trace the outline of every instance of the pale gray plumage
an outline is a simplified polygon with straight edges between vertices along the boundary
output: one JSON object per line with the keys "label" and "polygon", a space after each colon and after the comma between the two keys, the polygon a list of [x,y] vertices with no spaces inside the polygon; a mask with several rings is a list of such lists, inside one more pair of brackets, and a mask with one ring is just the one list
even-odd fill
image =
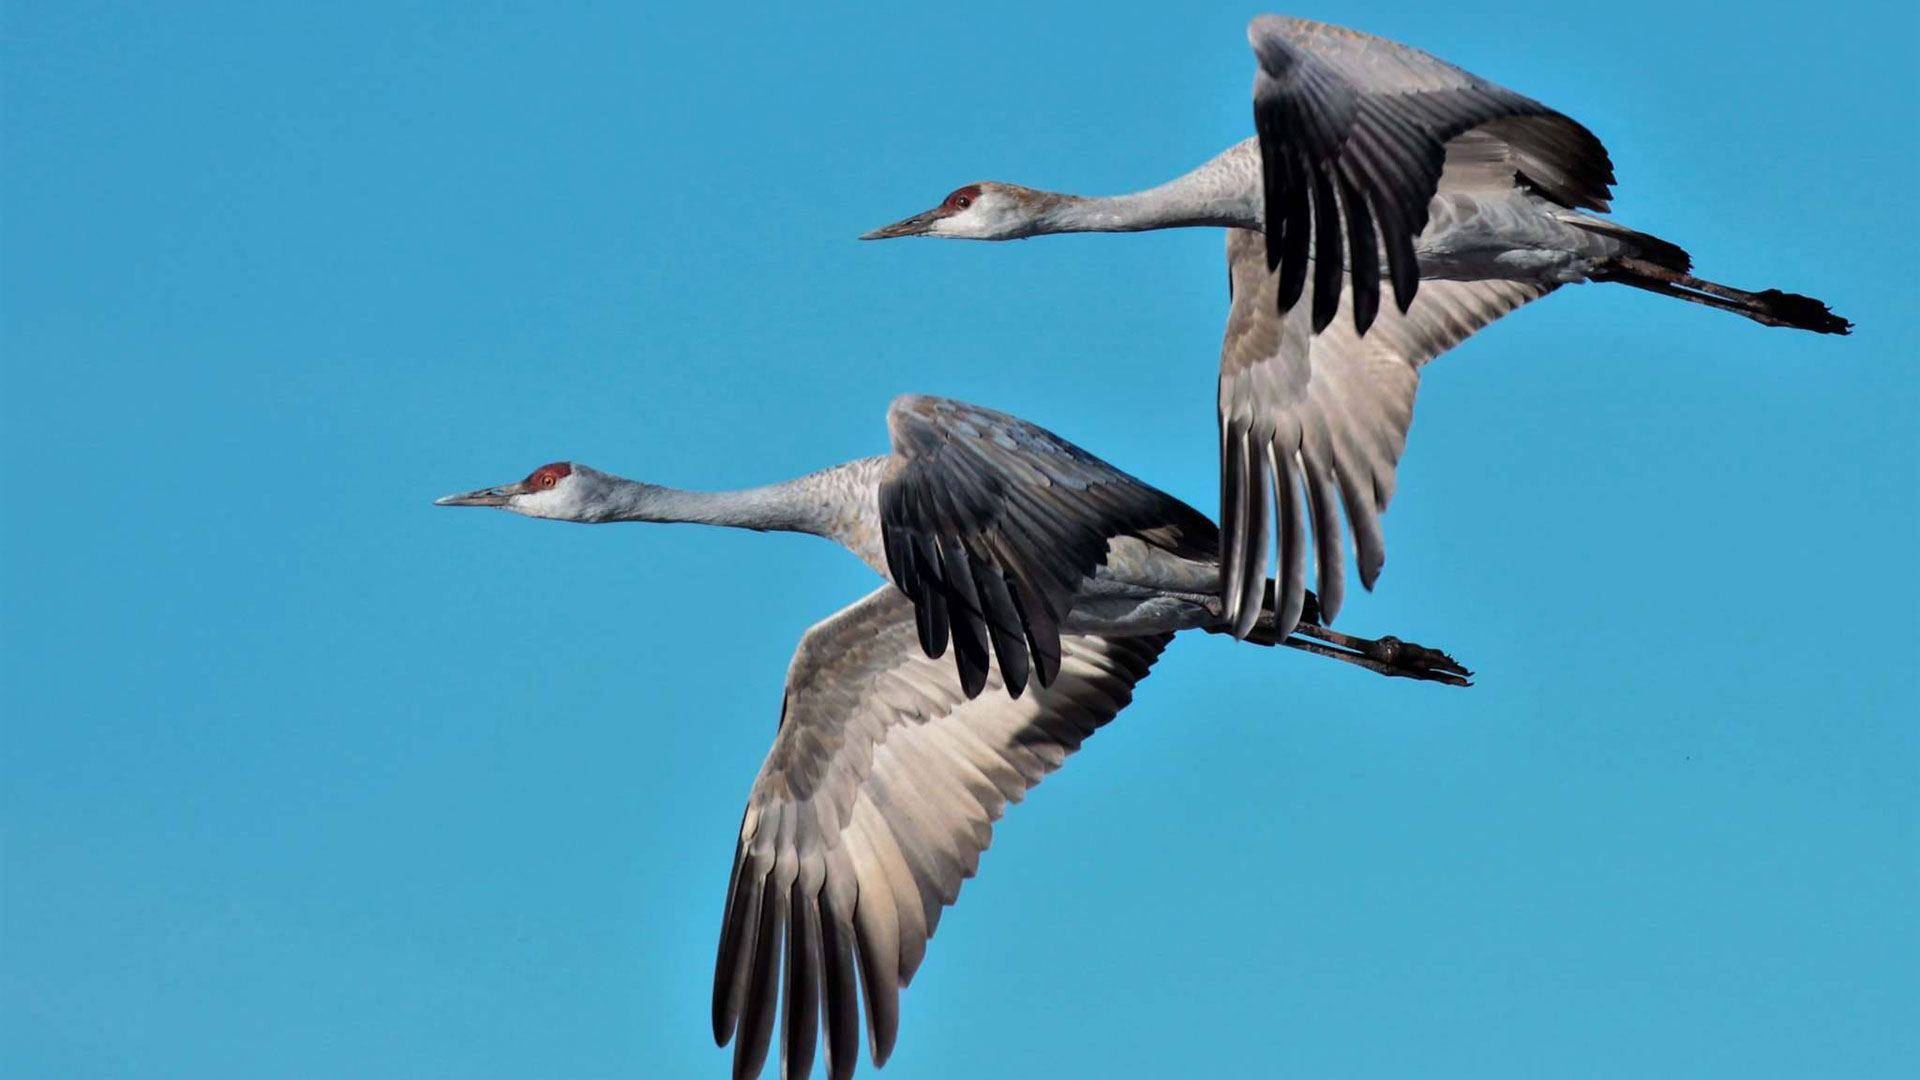
{"label": "pale gray plumage", "polygon": [[[790,668],[781,728],[749,796],[730,882],[714,984],[715,1039],[739,1038],[735,1076],[757,1075],[771,1043],[773,996],[767,988],[784,945],[787,970],[782,1044],[783,1076],[803,1076],[811,1063],[815,1014],[825,1021],[828,1075],[842,1077],[852,1073],[860,998],[864,996],[870,1055],[877,1066],[887,1060],[898,1032],[898,994],[917,970],[944,906],[952,904],[990,841],[992,822],[1124,707],[1172,635],[1167,633],[1130,637],[1063,636],[1056,678],[1016,699],[1001,692],[997,676],[989,676],[985,695],[966,697],[950,663],[929,658],[918,648],[909,599],[886,586],[807,632]],[[865,995],[855,994],[855,969]]]}
{"label": "pale gray plumage", "polygon": [[[1280,547],[1280,631],[1305,591],[1306,535],[1314,538],[1324,616],[1337,614],[1343,593],[1338,499],[1352,525],[1362,584],[1372,585],[1384,557],[1379,525],[1409,425],[1418,366],[1506,312],[1565,283],[1607,280],[1735,312],[1760,323],[1843,335],[1851,327],[1817,300],[1772,289],[1749,293],[1692,276],[1687,252],[1673,244],[1590,214],[1608,210],[1614,176],[1605,148],[1587,129],[1559,112],[1406,45],[1309,20],[1262,15],[1247,31],[1258,64],[1253,92],[1256,135],[1175,180],[1135,194],[1090,198],[984,181],[961,188],[935,209],[866,234],[868,240],[919,235],[999,241],[1053,233],[1214,226],[1265,233],[1259,244],[1230,240],[1230,277],[1235,285],[1219,381],[1225,614],[1235,633],[1246,633],[1263,614],[1250,602],[1262,592],[1270,546]],[[1379,305],[1383,277],[1393,285],[1395,305]]]}
{"label": "pale gray plumage", "polygon": [[[1348,319],[1337,319],[1315,336],[1302,319],[1271,316],[1278,277],[1267,271],[1263,238],[1251,230],[1229,230],[1227,246],[1233,296],[1222,352],[1219,398],[1223,469],[1221,483],[1223,550],[1254,554],[1253,561],[1225,559],[1223,588],[1228,613],[1237,613],[1236,632],[1244,635],[1260,612],[1270,494],[1279,520],[1279,626],[1291,626],[1305,593],[1306,534],[1310,523],[1316,553],[1320,611],[1329,621],[1340,608],[1344,593],[1343,537],[1337,503],[1352,526],[1357,564],[1363,585],[1370,589],[1385,560],[1380,518],[1393,492],[1397,465],[1410,427],[1421,366],[1491,321],[1557,287],[1551,284],[1503,280],[1427,281],[1409,310],[1384,310],[1363,338]],[[1339,300],[1343,312],[1358,299],[1351,290]]]}
{"label": "pale gray plumage", "polygon": [[[916,970],[942,911],[976,868],[998,816],[1123,707],[1175,631],[1195,628],[1221,632],[1217,530],[1205,516],[1045,430],[1002,413],[945,399],[908,395],[888,409],[893,454],[851,462],[778,484],[736,492],[688,492],[624,479],[575,463],[554,463],[515,483],[445,497],[442,505],[494,506],[529,516],[584,522],[673,521],[812,533],[835,540],[896,581],[807,631],[789,667],[780,728],[743,815],[716,959],[712,1004],[715,1038],[735,1045],[734,1076],[755,1076],[778,1041],[783,1076],[804,1076],[823,1044],[830,1077],[845,1078],[855,1067],[863,1002],[872,1060],[884,1063],[898,1034],[898,995]],[[1466,686],[1467,671],[1442,653],[1386,637],[1372,642],[1308,624],[1302,639],[1275,634],[1269,613],[1252,639],[1331,657],[1385,674]],[[955,647],[952,661],[940,656],[949,634]]]}

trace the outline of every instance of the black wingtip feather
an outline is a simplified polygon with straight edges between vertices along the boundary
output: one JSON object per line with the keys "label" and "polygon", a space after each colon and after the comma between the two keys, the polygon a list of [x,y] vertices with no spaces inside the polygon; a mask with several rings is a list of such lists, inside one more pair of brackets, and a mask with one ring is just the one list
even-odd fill
{"label": "black wingtip feather", "polygon": [[1256,105],[1254,111],[1256,128],[1263,151],[1262,160],[1262,194],[1266,212],[1264,234],[1264,249],[1268,272],[1272,273],[1283,261],[1284,216],[1276,211],[1286,204],[1287,190],[1286,164],[1282,155],[1264,153],[1264,147],[1284,145],[1284,128]]}
{"label": "black wingtip feather", "polygon": [[1318,335],[1333,320],[1339,305],[1342,283],[1346,268],[1340,224],[1340,212],[1330,171],[1324,167],[1315,171],[1313,193],[1314,229],[1314,292],[1312,308],[1312,331]]}
{"label": "black wingtip feather", "polygon": [[804,1080],[810,1074],[816,1051],[820,1024],[820,993],[823,963],[819,905],[816,897],[807,893],[796,878],[789,903],[788,947],[785,1000],[781,1021],[781,1074],[784,1080]]}
{"label": "black wingtip feather", "polygon": [[921,646],[926,655],[936,659],[944,655],[948,642],[949,629],[944,593],[937,589],[924,589],[915,607],[916,626]]}
{"label": "black wingtip feather", "polygon": [[1008,582],[1012,598],[1019,612],[1020,623],[1024,628],[1033,663],[1033,673],[1043,687],[1051,685],[1058,674],[1061,662],[1060,632],[1059,623],[1045,603],[1043,597],[1027,582],[1015,579]]}
{"label": "black wingtip feather", "polygon": [[[781,952],[786,919],[786,895],[764,878],[752,887],[757,899],[754,925],[747,928],[753,935],[754,944],[751,961],[743,981],[745,991],[735,1046],[733,1073],[735,1080],[750,1080],[760,1073],[770,1049],[774,1018],[777,1011]],[[771,878],[772,870],[769,866],[766,877]]]}
{"label": "black wingtip feather", "polygon": [[1305,163],[1289,157],[1283,163],[1288,186],[1281,194],[1282,254],[1278,292],[1278,305],[1281,312],[1290,311],[1299,301],[1304,292],[1307,279],[1311,233],[1311,205],[1308,197],[1309,177]]}
{"label": "black wingtip feather", "polygon": [[948,625],[964,693],[970,699],[977,696],[985,686],[988,677],[990,657],[982,602],[970,561],[957,538],[941,537],[941,552],[946,583]]}
{"label": "black wingtip feather", "polygon": [[1022,621],[1019,609],[1003,575],[991,561],[981,560],[975,562],[975,581],[979,587],[987,632],[1002,673],[1003,682],[1010,695],[1017,698],[1024,691],[1031,673],[1029,646],[1021,628]]}
{"label": "black wingtip feather", "polygon": [[853,929],[828,901],[820,924],[823,959],[821,987],[824,1018],[826,1069],[830,1080],[849,1080],[857,1066],[860,1040],[858,990],[853,949]]}
{"label": "black wingtip feather", "polygon": [[716,957],[711,1014],[713,1033],[716,1045],[724,1046],[731,1040],[736,1026],[740,1006],[738,962],[744,929],[745,897],[740,894],[744,868],[744,846],[737,842],[723,913],[721,934]]}
{"label": "black wingtip feather", "polygon": [[1405,314],[1410,308],[1417,293],[1419,281],[1418,263],[1410,239],[1403,246],[1391,252],[1389,262],[1390,274],[1394,288],[1395,302],[1401,313]]}
{"label": "black wingtip feather", "polygon": [[1356,334],[1363,337],[1377,316],[1380,294],[1380,274],[1373,220],[1366,200],[1355,185],[1343,175],[1341,179],[1341,198],[1347,222],[1348,234],[1347,252],[1351,262],[1348,286],[1352,291],[1352,303]]}

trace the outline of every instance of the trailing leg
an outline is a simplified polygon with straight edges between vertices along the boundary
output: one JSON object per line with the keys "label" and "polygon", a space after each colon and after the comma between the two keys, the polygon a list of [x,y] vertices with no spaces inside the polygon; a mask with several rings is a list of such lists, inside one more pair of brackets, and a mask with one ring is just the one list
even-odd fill
{"label": "trailing leg", "polygon": [[[1369,639],[1336,631],[1320,625],[1317,598],[1309,591],[1303,616],[1294,634],[1283,639],[1276,637],[1273,608],[1273,588],[1269,581],[1263,607],[1245,641],[1264,646],[1278,645],[1354,664],[1382,675],[1470,687],[1472,673],[1442,650],[1429,648],[1391,636]],[[1207,627],[1209,632],[1231,633],[1225,623]]]}
{"label": "trailing leg", "polygon": [[1302,623],[1293,635],[1278,644],[1354,663],[1384,675],[1440,682],[1450,685],[1469,686],[1472,673],[1444,651],[1426,647],[1389,635],[1374,639],[1362,638],[1323,627]]}
{"label": "trailing leg", "polygon": [[1814,298],[1773,289],[1752,293],[1713,282],[1636,257],[1620,256],[1608,260],[1590,274],[1592,280],[1617,282],[1660,294],[1733,312],[1765,325],[1788,327],[1826,334],[1848,335],[1853,324],[1831,312],[1826,304]]}

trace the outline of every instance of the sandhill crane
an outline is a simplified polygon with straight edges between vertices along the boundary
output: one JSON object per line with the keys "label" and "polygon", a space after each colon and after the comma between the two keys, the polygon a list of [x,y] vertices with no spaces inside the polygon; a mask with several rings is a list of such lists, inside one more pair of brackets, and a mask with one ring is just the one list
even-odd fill
{"label": "sandhill crane", "polygon": [[[1607,152],[1586,128],[1554,110],[1406,45],[1302,19],[1261,16],[1247,30],[1258,63],[1253,93],[1256,134],[1174,181],[1134,194],[1092,199],[991,181],[962,186],[933,209],[868,233],[862,239],[918,236],[1002,240],[1065,232],[1121,232],[1193,226],[1225,226],[1232,304],[1223,343],[1218,393],[1225,614],[1235,633],[1248,631],[1260,615],[1268,547],[1268,489],[1277,521],[1280,633],[1304,607],[1308,521],[1315,541],[1320,612],[1330,622],[1342,604],[1344,560],[1337,500],[1351,524],[1360,580],[1371,589],[1385,558],[1379,518],[1393,491],[1422,365],[1494,320],[1568,282],[1612,281],[1738,313],[1761,324],[1845,335],[1851,326],[1817,300],[1776,290],[1745,292],[1692,276],[1688,253],[1673,244],[1580,211],[1607,211],[1614,177]],[[1390,282],[1396,304],[1381,311],[1382,277]]]}
{"label": "sandhill crane", "polygon": [[[713,1022],[717,1043],[735,1039],[734,1077],[756,1077],[770,1052],[777,1008],[784,998],[781,1057],[785,1077],[807,1076],[823,1028],[828,1075],[850,1077],[858,1057],[860,999],[866,1002],[869,1056],[882,1066],[896,1043],[899,990],[910,982],[942,912],[977,866],[995,820],[1125,706],[1175,631],[1221,629],[1216,528],[1200,513],[1038,427],[991,410],[931,397],[905,396],[888,410],[893,451],[770,486],[723,494],[682,491],[620,478],[574,462],[542,466],[520,482],[441,498],[439,505],[496,507],[528,516],[582,522],[685,522],[810,533],[836,540],[892,582],[814,626],[802,637],[788,671],[781,725],[749,796],[733,861],[714,979]],[[1396,675],[1462,686],[1470,674],[1443,653],[1387,637],[1371,642],[1302,623],[1306,640],[1275,635],[1266,616],[1251,636]],[[950,635],[957,663],[939,659]]]}

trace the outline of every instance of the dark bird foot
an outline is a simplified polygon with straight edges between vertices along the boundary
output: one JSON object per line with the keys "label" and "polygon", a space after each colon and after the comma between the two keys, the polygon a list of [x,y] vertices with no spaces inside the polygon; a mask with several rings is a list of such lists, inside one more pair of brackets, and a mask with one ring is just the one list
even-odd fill
{"label": "dark bird foot", "polygon": [[1447,683],[1451,685],[1469,685],[1473,672],[1461,665],[1446,652],[1403,641],[1390,635],[1374,640],[1366,650],[1367,656],[1383,665],[1385,674]]}

